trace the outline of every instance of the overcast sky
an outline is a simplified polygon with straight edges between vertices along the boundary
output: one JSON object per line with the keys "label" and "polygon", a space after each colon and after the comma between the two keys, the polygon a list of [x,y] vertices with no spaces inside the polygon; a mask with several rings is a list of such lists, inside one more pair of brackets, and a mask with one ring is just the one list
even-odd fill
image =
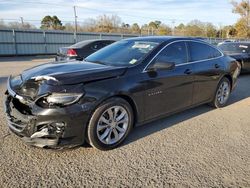
{"label": "overcast sky", "polygon": [[106,14],[110,15],[115,14],[122,18],[123,22],[131,24],[136,22],[140,24],[143,24],[153,20],[159,20],[171,26],[173,18],[176,25],[180,23],[186,23],[192,20],[197,19],[206,22],[211,22],[217,26],[220,25],[226,25],[233,24],[238,20],[238,15],[232,13],[232,5],[230,4],[230,0],[0,0],[0,19],[16,19],[20,20],[20,17],[23,17],[24,21],[27,20],[35,25],[39,25],[39,21],[46,15],[57,15],[63,22],[73,21],[74,17],[73,6],[77,6],[77,13],[79,22],[89,18],[95,18],[99,15]]}

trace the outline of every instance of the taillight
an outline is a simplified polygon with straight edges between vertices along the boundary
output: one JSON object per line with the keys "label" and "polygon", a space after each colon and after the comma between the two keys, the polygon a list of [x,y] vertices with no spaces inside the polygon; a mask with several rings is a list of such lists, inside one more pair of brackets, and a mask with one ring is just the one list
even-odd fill
{"label": "taillight", "polygon": [[73,57],[71,56],[77,56],[77,54],[75,50],[73,49],[68,49],[67,52],[67,56]]}

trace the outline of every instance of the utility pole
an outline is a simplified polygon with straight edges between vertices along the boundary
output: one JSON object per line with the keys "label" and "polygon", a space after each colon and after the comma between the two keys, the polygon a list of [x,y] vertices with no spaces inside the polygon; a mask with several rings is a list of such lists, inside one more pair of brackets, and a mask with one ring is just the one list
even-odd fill
{"label": "utility pole", "polygon": [[175,20],[173,18],[172,23],[172,28],[173,26],[172,32],[172,36],[176,35],[175,34]]}
{"label": "utility pole", "polygon": [[249,10],[250,12],[249,8],[250,4],[250,0],[248,0],[247,5],[247,37],[248,39],[249,31]]}
{"label": "utility pole", "polygon": [[24,28],[24,24],[23,17],[20,17],[22,26],[22,28]]}
{"label": "utility pole", "polygon": [[76,6],[72,7],[74,8],[74,12],[75,22],[75,33],[77,33],[77,17],[76,10]]}

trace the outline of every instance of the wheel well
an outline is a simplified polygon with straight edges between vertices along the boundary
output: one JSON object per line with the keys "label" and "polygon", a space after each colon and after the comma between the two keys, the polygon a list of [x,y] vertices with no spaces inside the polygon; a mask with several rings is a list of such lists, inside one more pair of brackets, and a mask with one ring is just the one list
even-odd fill
{"label": "wheel well", "polygon": [[243,60],[239,60],[241,61],[237,61],[240,63],[241,67],[242,69],[244,65],[244,61]]}
{"label": "wheel well", "polygon": [[138,115],[136,106],[134,101],[133,100],[133,99],[126,95],[116,95],[109,98],[117,97],[121,98],[127,101],[130,105],[133,111],[134,117],[134,126],[136,124]]}
{"label": "wheel well", "polygon": [[232,90],[232,86],[233,82],[232,77],[230,75],[226,75],[223,77],[227,77],[225,78],[229,79],[231,87],[231,91]]}

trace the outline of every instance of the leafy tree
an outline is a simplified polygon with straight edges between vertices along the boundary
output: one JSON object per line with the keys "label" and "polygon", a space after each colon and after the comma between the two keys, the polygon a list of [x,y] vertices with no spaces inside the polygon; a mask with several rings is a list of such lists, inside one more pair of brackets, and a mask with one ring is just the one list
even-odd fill
{"label": "leafy tree", "polygon": [[62,24],[61,20],[56,16],[51,17],[51,16],[48,15],[44,17],[41,22],[41,27],[39,28],[43,29],[47,29],[62,30],[66,28],[62,25]]}
{"label": "leafy tree", "polygon": [[137,23],[133,23],[135,24],[132,24],[131,29],[132,29],[132,33],[140,33],[140,28],[138,24]]}
{"label": "leafy tree", "polygon": [[250,35],[250,34],[248,30],[248,26],[247,28],[245,19],[241,18],[243,19],[239,19],[235,25],[236,33],[237,33],[237,37],[244,38],[249,37]]}
{"label": "leafy tree", "polygon": [[230,37],[235,37],[237,33],[237,31],[235,27],[231,26],[226,26],[225,29],[227,32],[227,37],[232,38]]}
{"label": "leafy tree", "polygon": [[205,32],[204,28],[204,24],[200,21],[198,20],[194,20],[189,23],[187,25],[185,29],[185,34],[188,36],[204,36]]}
{"label": "leafy tree", "polygon": [[115,32],[117,29],[121,24],[121,18],[116,15],[109,16],[104,14],[104,15],[98,17],[96,23],[97,21],[97,32]]}
{"label": "leafy tree", "polygon": [[158,26],[155,22],[151,21],[148,25],[150,28],[157,29],[158,27]]}
{"label": "leafy tree", "polygon": [[185,25],[183,23],[179,24],[176,28],[175,26],[175,29],[185,29]]}
{"label": "leafy tree", "polygon": [[250,23],[250,8],[249,1],[247,0],[242,0],[241,2],[233,1],[232,2],[233,7],[234,5],[233,12],[234,13],[239,14],[241,17],[236,24],[235,27],[237,34],[238,37],[245,37],[249,38],[250,36],[249,21]]}
{"label": "leafy tree", "polygon": [[216,37],[217,31],[215,26],[211,23],[206,23],[205,25],[206,37],[211,37],[209,38],[213,37]]}
{"label": "leafy tree", "polygon": [[154,22],[156,25],[158,29],[159,27],[162,23],[161,21],[157,20]]}
{"label": "leafy tree", "polygon": [[164,24],[162,24],[158,27],[157,34],[158,35],[171,35],[172,31],[172,29],[168,26]]}
{"label": "leafy tree", "polygon": [[130,24],[122,23],[122,27],[125,28],[130,28]]}
{"label": "leafy tree", "polygon": [[[74,25],[70,23],[66,23],[65,26],[64,26],[66,31],[69,31],[74,32],[75,30],[75,25]],[[78,29],[79,31],[79,26]]]}

